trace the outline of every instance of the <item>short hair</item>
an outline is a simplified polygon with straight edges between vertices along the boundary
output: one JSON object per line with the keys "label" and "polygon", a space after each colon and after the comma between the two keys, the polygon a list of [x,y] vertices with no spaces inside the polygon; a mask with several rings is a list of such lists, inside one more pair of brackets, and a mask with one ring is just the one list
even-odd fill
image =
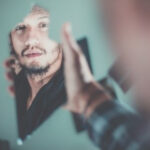
{"label": "short hair", "polygon": [[33,5],[33,7],[31,9],[30,13],[33,14],[39,14],[44,13],[49,16],[50,14],[48,10],[38,5]]}

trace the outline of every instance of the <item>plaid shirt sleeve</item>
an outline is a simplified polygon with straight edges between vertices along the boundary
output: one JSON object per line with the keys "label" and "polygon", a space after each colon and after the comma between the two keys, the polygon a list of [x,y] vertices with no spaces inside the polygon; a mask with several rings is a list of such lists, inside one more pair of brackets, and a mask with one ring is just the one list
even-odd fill
{"label": "plaid shirt sleeve", "polygon": [[109,101],[111,102],[106,102],[97,107],[95,111],[86,122],[86,127],[88,131],[88,133],[91,139],[97,146],[103,150],[145,150],[150,149],[148,146],[150,142],[150,136],[145,136],[146,131],[146,124],[144,120],[139,114],[131,112],[131,111],[127,109],[116,101]]}

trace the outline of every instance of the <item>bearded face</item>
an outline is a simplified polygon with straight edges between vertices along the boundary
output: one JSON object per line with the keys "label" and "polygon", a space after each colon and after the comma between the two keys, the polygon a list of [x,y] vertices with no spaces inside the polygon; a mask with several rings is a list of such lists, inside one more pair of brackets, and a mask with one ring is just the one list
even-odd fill
{"label": "bearded face", "polygon": [[50,39],[48,35],[49,27],[49,13],[45,10],[36,6],[32,9],[31,13],[25,17],[23,21],[16,26],[11,32],[11,39],[14,51],[21,66],[25,68],[30,72],[36,73],[37,72],[38,73],[42,71],[46,71],[53,62],[55,59],[57,55],[56,49],[54,48],[54,44]]}

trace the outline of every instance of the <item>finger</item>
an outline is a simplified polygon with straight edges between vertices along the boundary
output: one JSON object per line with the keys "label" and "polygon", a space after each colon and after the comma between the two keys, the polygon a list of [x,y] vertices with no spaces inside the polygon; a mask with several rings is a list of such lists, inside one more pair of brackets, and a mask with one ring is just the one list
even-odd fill
{"label": "finger", "polygon": [[[79,52],[80,50],[79,46],[78,45],[74,39],[72,35],[72,31],[70,23],[67,23],[63,25],[62,30],[62,37],[63,47],[65,47],[64,52],[67,56],[69,56],[73,57],[74,51]],[[71,57],[66,57],[66,59],[68,59]]]}
{"label": "finger", "polygon": [[13,77],[13,73],[9,71],[10,72],[7,72],[5,76],[7,80],[13,82],[14,78]]}
{"label": "finger", "polygon": [[12,56],[10,57],[9,58],[5,60],[3,64],[6,69],[12,68],[11,67],[14,63],[15,65],[15,57]]}
{"label": "finger", "polygon": [[6,69],[15,73],[16,75],[19,74],[22,69],[20,65],[18,60],[13,56],[11,56],[11,57],[7,59],[4,63],[5,64],[3,64]]}
{"label": "finger", "polygon": [[74,41],[70,34],[71,34],[71,28],[69,24],[65,24],[62,29],[62,42],[64,55],[65,59],[65,64],[64,62],[65,68],[65,75],[68,86],[70,86],[70,84],[74,85],[74,87],[77,86],[77,87],[81,87],[82,81],[83,83],[80,70],[79,65],[80,65],[79,61],[79,57],[78,56],[76,52],[75,54],[76,49],[78,49],[78,47],[76,43]]}
{"label": "finger", "polygon": [[74,107],[69,104],[65,104],[67,105],[62,106],[62,108],[68,111],[77,113],[77,111]]}
{"label": "finger", "polygon": [[62,106],[63,109],[70,111],[70,107],[66,104],[67,105]]}
{"label": "finger", "polygon": [[12,85],[8,87],[8,91],[10,95],[14,97],[15,96],[15,92],[14,85]]}
{"label": "finger", "polygon": [[16,63],[17,64],[15,64],[12,66],[15,73],[17,76],[21,71],[22,69],[20,65]]}
{"label": "finger", "polygon": [[66,58],[65,58],[67,62],[68,66],[71,62],[74,64],[75,64],[77,65],[73,67],[76,67],[77,71],[81,73],[78,75],[82,74],[81,77],[83,81],[84,79],[84,82],[89,82],[94,79],[93,78],[93,77],[90,70],[87,62],[84,55],[83,54],[80,48],[74,39],[72,35],[71,27],[68,23],[63,26],[63,31],[62,36],[64,48],[64,54]]}

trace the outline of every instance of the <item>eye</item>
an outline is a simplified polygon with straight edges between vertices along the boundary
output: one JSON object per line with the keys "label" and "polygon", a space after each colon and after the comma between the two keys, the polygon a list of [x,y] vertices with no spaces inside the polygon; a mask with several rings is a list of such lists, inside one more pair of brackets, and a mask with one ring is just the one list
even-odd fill
{"label": "eye", "polygon": [[43,31],[44,30],[48,29],[48,23],[40,23],[39,25],[39,29],[40,27]]}
{"label": "eye", "polygon": [[26,26],[24,25],[18,25],[15,30],[18,31],[22,31],[26,29]]}

